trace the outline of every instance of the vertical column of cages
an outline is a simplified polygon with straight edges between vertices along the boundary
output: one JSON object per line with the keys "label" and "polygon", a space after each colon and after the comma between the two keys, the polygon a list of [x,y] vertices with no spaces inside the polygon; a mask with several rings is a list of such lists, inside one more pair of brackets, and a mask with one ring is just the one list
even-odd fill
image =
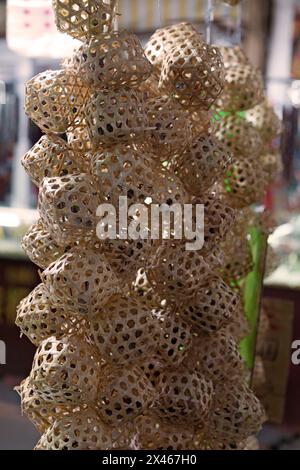
{"label": "vertical column of cages", "polygon": [[[196,27],[188,23],[180,23],[157,30],[143,49],[135,35],[126,31],[113,31],[117,1],[87,0],[53,0],[57,28],[80,40],[81,44],[59,71],[46,71],[30,80],[26,87],[26,114],[46,133],[21,161],[39,191],[39,219],[24,236],[22,246],[32,261],[42,269],[41,283],[18,307],[16,323],[37,347],[31,373],[18,389],[22,399],[22,410],[42,434],[36,449],[238,449],[255,447],[254,436],[265,418],[262,406],[246,384],[247,372],[238,351],[238,344],[248,330],[241,299],[241,281],[252,268],[247,237],[247,224],[253,215],[249,206],[261,200],[268,185],[278,171],[279,159],[272,142],[280,130],[280,123],[264,98],[261,74],[250,65],[240,48],[218,48],[206,43]],[[131,203],[205,204],[204,247],[197,251],[186,251],[186,240],[140,239],[98,239],[96,208],[103,203],[117,204],[120,196],[126,196]]]}

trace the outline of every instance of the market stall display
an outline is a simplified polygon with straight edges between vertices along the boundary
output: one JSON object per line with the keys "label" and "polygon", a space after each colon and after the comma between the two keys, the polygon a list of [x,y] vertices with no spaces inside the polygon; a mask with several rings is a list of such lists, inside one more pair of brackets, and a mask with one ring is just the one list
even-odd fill
{"label": "market stall display", "polygon": [[[248,259],[246,222],[242,217],[249,205],[261,201],[270,180],[270,165],[265,169],[261,156],[280,126],[264,125],[265,109],[247,114],[248,108],[259,105],[264,98],[260,74],[248,64],[231,73],[230,54],[223,63],[221,49],[206,43],[194,26],[184,23],[155,32],[144,51],[132,33],[112,31],[116,2],[78,1],[73,12],[71,3],[56,0],[54,6],[58,28],[81,40],[82,44],[59,71],[46,71],[30,80],[26,88],[26,113],[47,135],[22,159],[25,169],[40,188],[39,209],[40,219],[25,236],[23,245],[29,255],[42,269],[42,284],[18,306],[17,325],[38,346],[31,374],[20,386],[23,410],[43,434],[36,449],[212,449],[247,448],[250,438],[258,432],[265,416],[262,406],[247,384],[249,374],[238,349],[238,342],[247,331],[243,308],[241,283],[253,266]],[[197,251],[186,250],[187,238],[167,240],[162,232],[154,241],[149,235],[137,240],[122,237],[129,223],[136,220],[140,208],[127,215],[126,221],[118,219],[119,235],[113,240],[97,238],[97,208],[104,203],[117,204],[119,197],[127,197],[130,203],[150,204],[154,202],[172,207],[173,203],[204,205],[204,247]],[[40,399],[32,404],[28,400],[28,388]],[[243,246],[246,259],[239,260],[239,246]],[[200,126],[204,115],[207,126]],[[67,141],[60,138],[66,133]]]}

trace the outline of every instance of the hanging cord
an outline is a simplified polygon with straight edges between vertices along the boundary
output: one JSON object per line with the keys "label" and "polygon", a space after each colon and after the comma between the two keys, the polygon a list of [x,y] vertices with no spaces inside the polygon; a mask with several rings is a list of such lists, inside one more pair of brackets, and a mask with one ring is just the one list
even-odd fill
{"label": "hanging cord", "polygon": [[[223,7],[227,10],[226,18],[226,37],[225,39],[228,45],[240,45],[242,41],[242,1],[235,6],[227,5]],[[233,24],[232,17],[232,12],[235,8],[235,24]]]}
{"label": "hanging cord", "polygon": [[157,7],[159,22],[159,27],[161,28],[163,24],[162,19],[162,15],[161,0],[157,0]]}
{"label": "hanging cord", "polygon": [[235,32],[233,37],[233,41],[235,45],[240,45],[242,41],[242,1],[238,3],[238,4],[236,7],[236,27]]}
{"label": "hanging cord", "polygon": [[209,44],[211,44],[212,40],[212,26],[214,19],[214,4],[213,0],[207,0],[207,4],[205,17],[206,35],[206,42]]}
{"label": "hanging cord", "polygon": [[119,4],[118,0],[116,2],[115,9],[116,13],[115,15],[114,26],[114,30],[117,31],[119,30],[119,16],[121,16],[118,10]]}

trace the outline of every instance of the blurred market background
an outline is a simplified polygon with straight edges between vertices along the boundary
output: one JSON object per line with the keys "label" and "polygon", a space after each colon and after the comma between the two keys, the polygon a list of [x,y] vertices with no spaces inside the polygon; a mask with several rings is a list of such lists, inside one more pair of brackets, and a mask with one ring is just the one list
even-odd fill
{"label": "blurred market background", "polygon": [[[291,364],[291,345],[294,339],[300,339],[300,120],[300,0],[243,0],[240,7],[231,7],[220,1],[214,0],[214,20],[211,30],[213,41],[220,44],[238,44],[241,39],[249,59],[264,72],[266,91],[272,104],[283,121],[282,150],[283,173],[269,190],[265,203],[273,213],[276,229],[269,242],[272,249],[265,281],[263,307],[272,317],[259,354],[264,361],[267,387],[261,392],[270,419],[260,435],[261,448],[278,449],[300,449],[300,414],[298,403],[300,384],[300,369]],[[23,111],[24,82],[44,69],[56,69],[63,58],[71,53],[76,41],[56,32],[50,0],[0,0],[0,339],[6,343],[6,364],[0,365],[0,449],[31,449],[39,436],[27,419],[21,416],[18,396],[12,388],[29,374],[34,349],[27,339],[19,337],[19,330],[14,325],[16,305],[39,281],[37,270],[28,260],[20,247],[20,240],[25,231],[36,219],[37,190],[30,182],[20,163],[21,156],[40,138],[40,131],[26,117]],[[205,35],[209,0],[118,0],[119,26],[136,32],[144,44],[156,28],[181,21],[192,21]]]}

